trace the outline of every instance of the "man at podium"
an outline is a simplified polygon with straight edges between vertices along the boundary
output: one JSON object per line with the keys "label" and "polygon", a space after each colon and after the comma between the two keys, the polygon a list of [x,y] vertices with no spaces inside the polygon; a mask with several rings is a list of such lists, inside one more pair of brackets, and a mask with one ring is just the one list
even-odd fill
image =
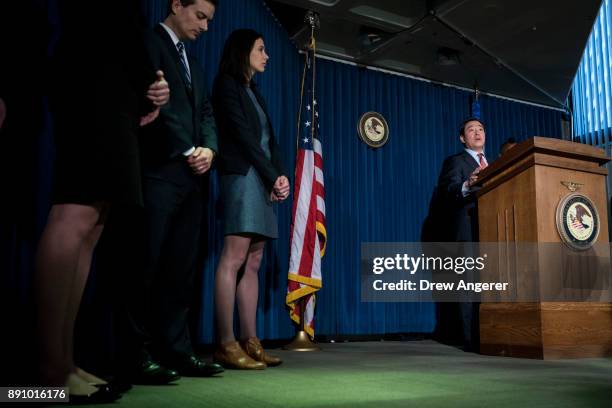
{"label": "man at podium", "polygon": [[478,119],[470,118],[463,122],[459,130],[459,139],[464,146],[464,150],[445,159],[438,181],[438,191],[452,207],[451,212],[453,234],[449,235],[454,241],[467,242],[478,241],[478,220],[476,210],[476,197],[475,193],[477,189],[474,185],[478,177],[478,173],[488,165],[484,152],[486,136],[484,124]]}
{"label": "man at podium", "polygon": [[[437,189],[438,198],[447,205],[447,225],[449,229],[444,235],[450,240],[456,242],[478,242],[478,216],[476,208],[476,192],[478,188],[474,185],[481,170],[487,167],[488,163],[484,153],[486,137],[485,126],[479,118],[469,118],[462,123],[459,129],[459,138],[464,147],[463,151],[445,158],[439,178]],[[478,351],[478,303],[460,303],[460,315],[464,347],[465,351]]]}

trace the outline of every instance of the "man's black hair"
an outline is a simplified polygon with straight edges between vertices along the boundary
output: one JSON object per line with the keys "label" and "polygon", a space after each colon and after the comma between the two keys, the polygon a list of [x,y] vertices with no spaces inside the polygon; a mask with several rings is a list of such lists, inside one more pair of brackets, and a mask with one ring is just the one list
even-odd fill
{"label": "man's black hair", "polygon": [[475,121],[479,122],[482,126],[485,131],[486,131],[486,127],[484,122],[479,118],[473,117],[471,117],[463,121],[459,128],[459,135],[464,136],[465,127],[468,122]]}

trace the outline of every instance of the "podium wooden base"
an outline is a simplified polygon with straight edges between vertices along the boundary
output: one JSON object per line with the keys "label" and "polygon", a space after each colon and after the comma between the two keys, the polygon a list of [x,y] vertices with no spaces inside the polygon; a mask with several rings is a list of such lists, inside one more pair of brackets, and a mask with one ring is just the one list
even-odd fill
{"label": "podium wooden base", "polygon": [[483,303],[480,307],[480,350],[482,354],[499,356],[518,357],[540,359],[578,358],[612,356],[612,307],[611,303],[544,302],[540,303]]}

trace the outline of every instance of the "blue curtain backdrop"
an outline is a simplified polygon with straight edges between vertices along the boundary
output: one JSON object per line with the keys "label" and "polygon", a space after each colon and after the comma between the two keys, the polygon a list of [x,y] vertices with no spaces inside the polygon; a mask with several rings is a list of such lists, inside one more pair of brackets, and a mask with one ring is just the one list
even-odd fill
{"label": "blue curtain backdrop", "polygon": [[[457,127],[469,114],[471,94],[466,91],[320,59],[317,66],[318,96],[325,169],[328,248],[323,261],[323,289],[318,293],[316,333],[322,335],[340,335],[411,332],[432,332],[435,323],[433,305],[404,303],[382,304],[360,303],[359,272],[360,246],[362,242],[419,241],[422,222],[444,157],[460,150]],[[221,2],[208,32],[191,48],[206,68],[211,83],[224,40],[234,28],[251,27],[263,33],[271,59],[268,70],[256,79],[268,104],[288,170],[293,177],[296,119],[302,59],[284,31],[261,0],[230,0]],[[269,339],[288,338],[295,334],[284,306],[288,258],[288,232],[290,221],[290,204],[279,205],[280,238],[268,248],[267,261],[261,271],[260,307],[258,313],[258,335]],[[534,135],[560,137],[560,112],[483,95],[481,99],[482,117],[488,124],[487,154],[494,159],[502,143],[509,137],[521,140]],[[209,207],[212,228],[208,233],[211,246],[204,270],[202,317],[198,340],[205,343],[213,342],[213,276],[221,245],[219,211],[212,200]],[[355,126],[361,114],[371,110],[382,113],[390,125],[390,140],[382,149],[372,150],[358,140]],[[150,23],[158,22],[165,14],[166,0],[148,2],[146,9]],[[217,198],[217,185],[212,183],[213,197]]]}
{"label": "blue curtain backdrop", "polygon": [[[419,241],[421,225],[444,157],[461,149],[457,134],[458,124],[468,115],[472,95],[467,91],[320,59],[317,66],[320,119],[325,166],[328,248],[323,263],[323,288],[318,294],[316,333],[322,335],[339,335],[420,332],[431,332],[435,324],[432,304],[407,303],[379,304],[360,302],[359,275],[360,244],[364,242],[391,241]],[[222,0],[208,32],[190,48],[204,66],[211,86],[224,40],[234,28],[251,27],[263,33],[271,60],[265,73],[256,78],[266,99],[284,157],[284,163],[292,180],[295,152],[295,136],[302,58],[282,28],[261,0]],[[261,272],[260,305],[258,312],[258,335],[267,339],[290,338],[295,333],[284,307],[289,244],[290,202],[278,208],[280,238],[269,246]],[[503,141],[509,137],[521,140],[534,135],[556,137],[561,134],[561,112],[483,95],[480,100],[482,117],[487,124],[487,156],[494,160]],[[35,247],[49,204],[49,189],[53,150],[50,133],[47,129],[40,138],[39,187],[34,233],[26,234],[10,225],[3,232],[8,240],[2,262],[10,272],[9,287],[17,287],[20,299],[27,299]],[[206,233],[209,245],[203,271],[200,327],[195,340],[202,343],[213,343],[213,276],[222,244],[218,186],[213,174],[209,207],[210,228]],[[372,150],[357,139],[356,125],[360,115],[367,111],[377,111],[384,115],[390,127],[390,140],[382,149]],[[144,4],[148,21],[154,25],[165,16],[167,0],[150,0]]]}
{"label": "blue curtain backdrop", "polygon": [[612,1],[604,0],[602,4],[590,35],[572,87],[573,119],[573,132],[575,140],[584,143],[604,147],[612,141]]}
{"label": "blue curtain backdrop", "polygon": [[[588,40],[577,72],[572,86],[573,122],[573,133],[575,141],[604,148],[608,156],[612,156],[612,1],[604,0],[602,4]],[[612,192],[612,178],[606,178],[609,197]],[[606,167],[609,173],[612,172],[612,163],[608,163]],[[609,229],[612,233],[612,217],[609,216]]]}

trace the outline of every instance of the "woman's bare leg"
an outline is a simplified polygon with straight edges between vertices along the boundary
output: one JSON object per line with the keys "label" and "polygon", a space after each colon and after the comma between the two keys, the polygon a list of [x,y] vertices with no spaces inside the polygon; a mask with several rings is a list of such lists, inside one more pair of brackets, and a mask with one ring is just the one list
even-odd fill
{"label": "woman's bare leg", "polygon": [[219,332],[219,340],[221,344],[236,340],[235,339],[233,328],[233,318],[237,278],[239,269],[244,265],[247,258],[249,247],[251,242],[251,238],[242,236],[232,235],[226,235],[224,241],[224,246],[215,276],[215,298],[217,325]]}
{"label": "woman's bare leg", "polygon": [[79,259],[84,243],[92,233],[99,221],[100,207],[75,204],[59,204],[53,206],[50,212],[47,225],[41,237],[36,258],[36,274],[35,281],[38,304],[38,327],[40,372],[42,384],[52,386],[69,386],[72,394],[90,394],[98,390],[85,382],[80,382],[77,375],[70,375],[72,368],[72,352],[66,350],[66,339],[69,333],[70,300],[76,297],[80,298],[81,294],[74,294],[73,291],[78,288],[77,279]]}
{"label": "woman's bare leg", "polygon": [[248,255],[243,274],[238,284],[236,291],[236,295],[240,320],[240,333],[242,339],[247,339],[252,337],[256,337],[256,319],[259,289],[258,288],[258,274],[260,267],[265,245],[265,239],[251,244],[248,251]]}
{"label": "woman's bare leg", "polygon": [[93,253],[103,231],[107,208],[102,208],[102,212],[97,223],[83,242],[79,255],[77,271],[68,306],[68,312],[66,320],[65,353],[70,359],[71,371],[90,384],[94,384],[98,385],[107,383],[106,381],[76,366],[74,362],[74,331],[75,323],[81,301],[91,268]]}

